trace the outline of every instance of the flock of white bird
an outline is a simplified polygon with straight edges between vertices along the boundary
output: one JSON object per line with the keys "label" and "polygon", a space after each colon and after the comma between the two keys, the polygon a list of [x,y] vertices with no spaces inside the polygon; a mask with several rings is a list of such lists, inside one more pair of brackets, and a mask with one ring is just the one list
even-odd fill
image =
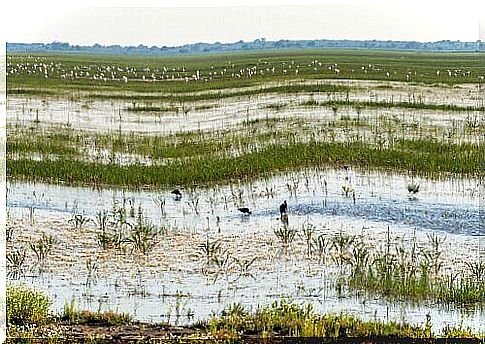
{"label": "flock of white bird", "polygon": [[[304,67],[312,73],[327,73],[331,71],[337,75],[345,71],[349,74],[355,73],[354,69],[346,70],[337,63],[325,64],[314,59],[305,64],[299,64],[294,61],[288,62],[280,62],[273,64],[267,61],[260,61],[255,65],[240,68],[229,60],[224,67],[217,68],[210,66],[210,71],[202,71],[198,69],[190,71],[183,66],[179,67],[172,67],[162,66],[158,68],[148,67],[123,67],[112,65],[90,64],[79,66],[68,66],[61,63],[48,62],[45,57],[35,56],[16,57],[17,62],[13,62],[11,55],[7,59],[7,75],[19,75],[24,74],[33,75],[38,74],[42,75],[47,79],[51,77],[58,77],[62,79],[89,79],[103,81],[113,81],[126,83],[130,81],[147,81],[151,82],[167,80],[188,81],[207,81],[229,77],[235,79],[245,78],[250,79],[256,76],[273,75],[298,75]],[[436,77],[456,78],[460,76],[467,78],[472,76],[471,70],[454,69],[436,70]],[[398,76],[398,71],[390,71],[371,64],[360,67],[365,74],[372,72],[374,76],[381,73],[387,77]],[[417,75],[417,71],[407,70],[405,76],[408,81],[413,77]],[[484,76],[478,76],[479,80],[483,80]]]}

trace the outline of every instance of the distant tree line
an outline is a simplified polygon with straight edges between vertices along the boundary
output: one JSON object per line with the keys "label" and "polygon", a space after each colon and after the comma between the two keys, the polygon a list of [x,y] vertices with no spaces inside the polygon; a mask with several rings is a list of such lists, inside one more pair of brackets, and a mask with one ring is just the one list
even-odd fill
{"label": "distant tree line", "polygon": [[110,45],[106,46],[98,44],[90,46],[71,45],[63,42],[41,43],[7,43],[7,52],[62,52],[108,54],[147,55],[166,55],[212,53],[240,51],[263,50],[294,49],[348,48],[353,49],[392,50],[460,52],[474,52],[483,51],[483,43],[479,40],[475,42],[466,42],[445,40],[433,42],[401,41],[361,40],[289,40],[267,41],[263,38],[248,42],[240,41],[232,43],[197,43],[171,47],[165,46],[153,46],[149,47],[145,45],[132,46]]}

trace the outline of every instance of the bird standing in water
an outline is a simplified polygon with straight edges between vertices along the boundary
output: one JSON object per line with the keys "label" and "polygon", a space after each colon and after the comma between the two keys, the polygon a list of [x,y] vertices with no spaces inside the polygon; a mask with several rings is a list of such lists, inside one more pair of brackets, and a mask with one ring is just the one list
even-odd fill
{"label": "bird standing in water", "polygon": [[286,215],[287,215],[288,207],[287,205],[287,201],[286,200],[279,206],[280,214],[281,216]]}
{"label": "bird standing in water", "polygon": [[175,190],[171,191],[172,192],[170,193],[175,195],[175,200],[180,200],[182,198],[182,194],[180,190],[178,189],[173,189]]}
{"label": "bird standing in water", "polygon": [[288,225],[288,207],[286,199],[279,207],[280,213],[280,218],[284,226],[287,227]]}
{"label": "bird standing in water", "polygon": [[238,208],[239,211],[245,215],[249,215],[253,213],[248,209],[250,208],[244,207],[240,208]]}

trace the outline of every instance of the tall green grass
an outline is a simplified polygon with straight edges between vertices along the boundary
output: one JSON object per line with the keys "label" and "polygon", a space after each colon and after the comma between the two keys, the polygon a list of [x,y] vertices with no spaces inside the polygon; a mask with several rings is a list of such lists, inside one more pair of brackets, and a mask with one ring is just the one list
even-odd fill
{"label": "tall green grass", "polygon": [[[355,261],[348,261],[351,273],[347,282],[349,287],[354,290],[360,290],[367,293],[379,295],[391,300],[406,300],[417,303],[428,300],[443,304],[454,305],[459,308],[472,308],[476,305],[485,305],[485,283],[483,274],[480,280],[475,280],[469,276],[469,271],[465,270],[442,275],[440,265],[442,261],[430,259],[430,253],[423,250],[405,250],[402,246],[392,245],[391,250],[371,253],[367,251],[362,253],[366,260],[361,266]],[[353,258],[357,258],[356,247],[354,247]]]}
{"label": "tall green grass", "polygon": [[[186,326],[193,330],[186,333],[191,337],[184,337],[180,327],[173,328],[165,324],[146,324],[134,323],[129,315],[110,311],[106,312],[92,312],[75,309],[74,302],[66,303],[62,314],[53,317],[51,326],[40,326],[36,328],[14,327],[9,323],[7,328],[8,342],[32,342],[42,337],[42,342],[51,343],[80,342],[99,343],[112,342],[111,331],[115,331],[120,335],[123,328],[131,332],[135,328],[151,326],[150,336],[158,335],[156,329],[160,328],[160,335],[174,337],[178,342],[187,340],[195,341],[199,338],[206,342],[208,336],[211,341],[224,342],[268,341],[275,342],[292,340],[298,337],[301,341],[309,338],[313,341],[318,339],[323,342],[331,342],[345,338],[373,341],[392,341],[398,338],[414,338],[429,341],[439,338],[468,338],[467,342],[478,343],[485,337],[462,326],[447,326],[439,333],[431,331],[431,318],[429,316],[422,325],[414,325],[401,321],[363,320],[355,316],[343,313],[337,314],[321,314],[314,311],[312,305],[299,305],[291,300],[282,299],[266,306],[261,306],[254,310],[248,309],[238,302],[227,307],[220,316],[214,316],[206,322],[200,322],[195,326]],[[91,333],[90,329],[105,327],[108,330],[99,332],[98,336],[91,338],[79,338],[80,334]],[[153,342],[153,338],[138,338],[136,342]]]}
{"label": "tall green grass", "polygon": [[281,144],[273,144],[237,157],[223,157],[203,156],[190,159],[172,161],[163,166],[100,164],[82,161],[62,159],[37,161],[25,158],[7,161],[7,177],[12,178],[19,178],[45,181],[55,183],[88,183],[131,186],[185,185],[216,182],[232,179],[242,179],[251,178],[269,172],[312,165],[330,165],[349,164],[363,168],[376,168],[400,170],[409,170],[421,173],[452,173],[474,175],[480,174],[481,158],[480,151],[477,144],[468,143],[458,144],[439,143],[432,140],[398,140],[389,148],[378,147],[361,142],[345,143],[314,142]]}

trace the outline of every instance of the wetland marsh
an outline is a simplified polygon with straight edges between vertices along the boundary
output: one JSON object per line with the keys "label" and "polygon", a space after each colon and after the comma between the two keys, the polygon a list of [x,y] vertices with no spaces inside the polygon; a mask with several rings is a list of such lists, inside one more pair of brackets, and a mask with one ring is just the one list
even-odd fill
{"label": "wetland marsh", "polygon": [[[7,260],[9,285],[26,285],[45,292],[52,301],[50,312],[61,313],[71,301],[82,310],[123,312],[138,321],[186,326],[203,322],[223,331],[228,310],[256,311],[283,299],[310,306],[319,314],[340,313],[370,321],[428,326],[435,333],[444,333],[451,327],[463,326],[478,336],[484,335],[485,282],[482,161],[484,66],[476,63],[476,54],[329,51],[316,51],[150,58],[23,54],[7,56]],[[282,216],[277,208],[286,199],[289,213]],[[242,206],[252,210],[248,217],[237,210]],[[173,196],[172,189],[181,189],[182,197]]]}

